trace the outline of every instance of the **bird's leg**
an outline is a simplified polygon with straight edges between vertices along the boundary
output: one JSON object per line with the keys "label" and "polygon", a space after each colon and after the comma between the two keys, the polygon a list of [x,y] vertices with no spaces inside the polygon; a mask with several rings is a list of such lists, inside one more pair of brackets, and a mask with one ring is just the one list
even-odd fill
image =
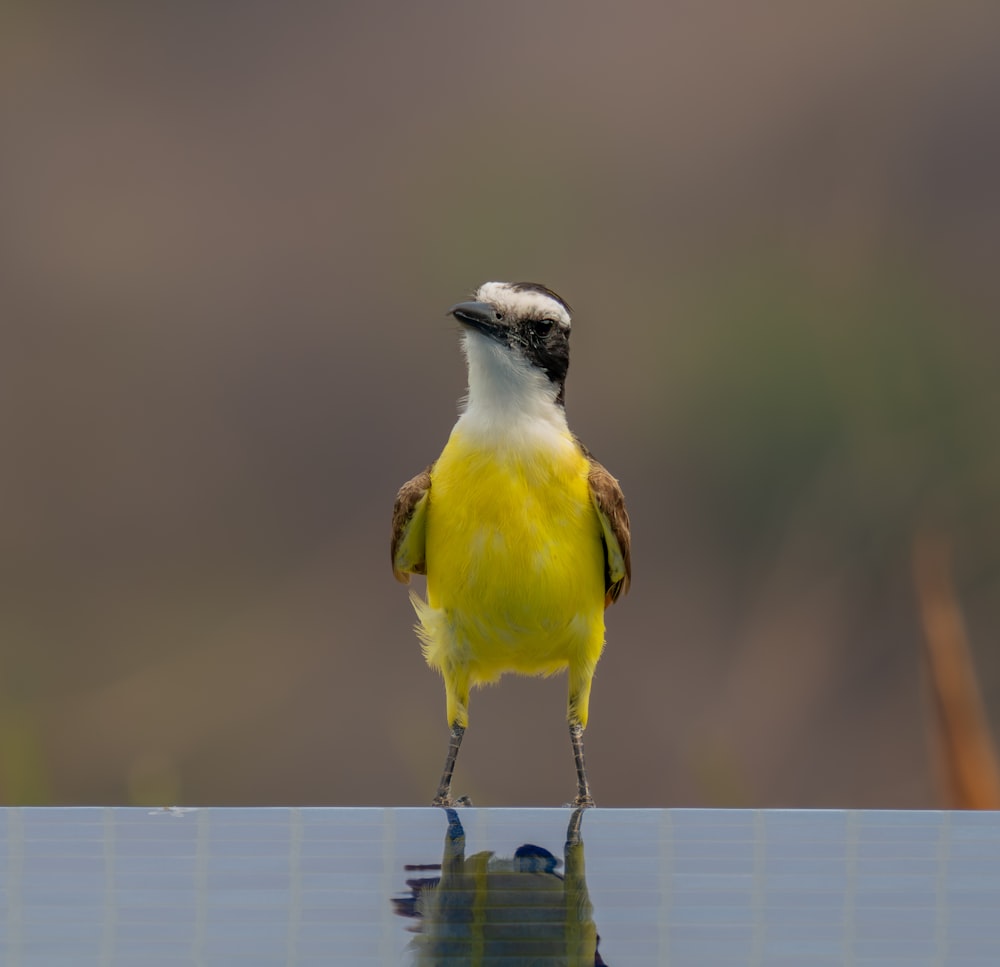
{"label": "bird's leg", "polygon": [[568,714],[569,728],[577,775],[577,795],[575,800],[567,805],[580,808],[593,807],[595,803],[590,791],[586,773],[583,744],[583,733],[587,723],[589,710],[589,702],[593,672],[593,666],[571,667],[569,671],[569,687]]}
{"label": "bird's leg", "polygon": [[452,778],[457,757],[468,722],[469,682],[465,674],[460,670],[449,668],[444,675],[446,695],[447,720],[450,724],[450,740],[444,767],[436,795],[432,802],[433,806],[469,806],[472,802],[466,797],[461,797],[458,801],[453,799],[451,793]]}
{"label": "bird's leg", "polygon": [[451,737],[448,742],[448,754],[445,758],[437,793],[431,802],[431,806],[472,806],[471,800],[466,796],[456,800],[451,798],[451,777],[455,770],[455,761],[458,757],[458,751],[462,746],[462,738],[465,734],[465,728],[469,723],[469,681],[461,669],[449,668],[444,675],[444,689],[448,715],[448,722],[451,727]]}
{"label": "bird's leg", "polygon": [[583,739],[584,727],[578,722],[571,721],[569,727],[576,768],[578,789],[576,798],[571,805],[580,808],[593,807],[595,803],[590,791],[587,778],[584,758]]}
{"label": "bird's leg", "polygon": [[451,783],[457,757],[466,728],[456,722],[451,725],[450,739],[444,767],[436,795],[431,804],[437,806],[452,806],[466,803],[455,802],[451,797]]}

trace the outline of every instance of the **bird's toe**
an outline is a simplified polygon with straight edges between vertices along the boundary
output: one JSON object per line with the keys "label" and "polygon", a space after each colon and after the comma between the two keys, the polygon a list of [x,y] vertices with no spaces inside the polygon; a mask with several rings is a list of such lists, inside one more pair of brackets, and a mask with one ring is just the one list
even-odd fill
{"label": "bird's toe", "polygon": [[470,807],[473,805],[471,799],[467,796],[462,796],[456,799],[449,796],[437,796],[431,801],[431,806],[448,808],[465,807]]}

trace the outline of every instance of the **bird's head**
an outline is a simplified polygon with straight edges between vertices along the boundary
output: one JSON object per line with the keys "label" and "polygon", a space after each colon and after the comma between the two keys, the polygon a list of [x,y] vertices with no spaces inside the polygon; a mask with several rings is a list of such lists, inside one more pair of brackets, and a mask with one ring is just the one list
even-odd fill
{"label": "bird's head", "polygon": [[486,282],[477,289],[474,301],[456,304],[448,311],[462,324],[464,331],[463,345],[469,362],[470,398],[477,392],[479,383],[490,386],[493,391],[526,399],[540,393],[561,406],[564,400],[564,386],[569,364],[570,307],[561,297],[544,285],[528,282]]}

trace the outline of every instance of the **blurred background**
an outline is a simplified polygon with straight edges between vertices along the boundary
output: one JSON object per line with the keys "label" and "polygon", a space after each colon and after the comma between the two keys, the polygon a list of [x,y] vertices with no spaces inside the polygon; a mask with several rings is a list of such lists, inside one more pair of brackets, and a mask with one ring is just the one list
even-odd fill
{"label": "blurred background", "polygon": [[[576,308],[567,403],[571,426],[623,484],[633,519],[633,592],[611,610],[587,736],[591,782],[602,806],[940,806],[914,545],[950,549],[950,591],[971,648],[989,726],[1000,727],[1000,323],[1000,55],[1000,8],[982,3],[554,3],[454,4],[2,4],[0,15],[0,797],[4,803],[425,804],[432,796],[447,743],[442,682],[422,662],[407,595],[388,567],[389,516],[396,488],[440,452],[465,383],[450,307],[487,279],[543,281]],[[559,805],[572,795],[575,777],[565,723],[565,680],[512,679],[475,694],[455,787],[481,805]]]}

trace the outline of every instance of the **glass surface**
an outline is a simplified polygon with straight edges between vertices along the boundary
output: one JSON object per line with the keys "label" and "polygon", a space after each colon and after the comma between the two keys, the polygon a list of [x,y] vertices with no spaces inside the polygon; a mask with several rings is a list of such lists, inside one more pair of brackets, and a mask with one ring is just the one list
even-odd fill
{"label": "glass surface", "polygon": [[738,965],[859,965],[996,967],[1000,962],[1000,813],[701,810],[590,810],[579,816],[557,809],[222,808],[154,810],[131,808],[10,808],[0,811],[0,963],[16,967],[266,964],[584,964],[731,967]]}

